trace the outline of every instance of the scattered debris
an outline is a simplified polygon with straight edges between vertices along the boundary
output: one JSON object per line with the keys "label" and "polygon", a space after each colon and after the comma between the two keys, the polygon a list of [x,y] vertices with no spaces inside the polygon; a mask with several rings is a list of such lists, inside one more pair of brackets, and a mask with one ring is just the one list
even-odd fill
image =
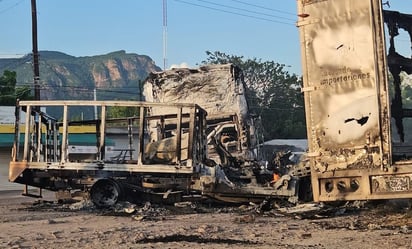
{"label": "scattered debris", "polygon": [[251,223],[255,221],[255,215],[253,214],[246,214],[248,215],[244,215],[237,217],[235,217],[234,221],[238,223]]}
{"label": "scattered debris", "polygon": [[95,208],[95,207],[91,200],[82,200],[78,202],[76,202],[74,203],[69,206],[69,209],[74,211],[75,210],[89,210]]}

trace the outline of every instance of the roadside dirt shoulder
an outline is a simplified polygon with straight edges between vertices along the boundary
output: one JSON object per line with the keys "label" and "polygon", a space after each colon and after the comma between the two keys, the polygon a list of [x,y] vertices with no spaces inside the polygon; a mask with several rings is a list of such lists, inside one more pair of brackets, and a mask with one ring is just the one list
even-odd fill
{"label": "roadside dirt shoulder", "polygon": [[99,210],[92,208],[80,208],[78,203],[68,205],[55,203],[52,199],[40,201],[21,196],[15,191],[2,191],[0,195],[0,248],[160,248],[318,248],[412,248],[412,222],[411,213],[407,207],[379,206],[372,208],[355,209],[342,207],[313,212],[299,213],[280,212],[278,208],[259,213],[249,206],[225,208],[208,208],[192,205],[169,208],[151,205],[126,207],[121,210]]}

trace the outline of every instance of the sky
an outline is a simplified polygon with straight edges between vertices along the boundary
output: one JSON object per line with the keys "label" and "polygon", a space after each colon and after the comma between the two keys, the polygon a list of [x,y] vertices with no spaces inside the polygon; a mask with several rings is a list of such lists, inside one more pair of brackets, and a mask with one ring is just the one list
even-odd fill
{"label": "sky", "polygon": [[[207,58],[206,51],[219,51],[231,55],[242,56],[246,59],[260,59],[264,61],[274,61],[285,65],[285,70],[300,75],[301,71],[298,29],[295,25],[296,19],[296,0],[166,0],[167,8],[163,12],[163,0],[37,0],[37,12],[38,46],[39,50],[59,51],[74,56],[89,56],[105,54],[123,49],[128,53],[134,53],[151,57],[159,67],[164,68],[164,13],[166,13],[167,47],[166,51],[167,66],[185,64],[191,67],[196,67]],[[0,58],[16,57],[31,53],[32,45],[31,0],[0,0],[0,24],[2,34],[0,44]],[[412,0],[389,0],[391,9],[412,14]],[[400,37],[410,58],[408,36]]]}

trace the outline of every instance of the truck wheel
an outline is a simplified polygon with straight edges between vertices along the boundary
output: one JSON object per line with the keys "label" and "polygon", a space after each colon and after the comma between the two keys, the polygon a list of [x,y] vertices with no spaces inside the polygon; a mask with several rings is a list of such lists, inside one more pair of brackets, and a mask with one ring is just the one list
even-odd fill
{"label": "truck wheel", "polygon": [[101,179],[94,183],[90,190],[90,197],[92,201],[96,206],[101,208],[113,206],[115,204],[121,199],[122,191],[120,186],[119,183],[112,179],[106,178],[105,179]]}

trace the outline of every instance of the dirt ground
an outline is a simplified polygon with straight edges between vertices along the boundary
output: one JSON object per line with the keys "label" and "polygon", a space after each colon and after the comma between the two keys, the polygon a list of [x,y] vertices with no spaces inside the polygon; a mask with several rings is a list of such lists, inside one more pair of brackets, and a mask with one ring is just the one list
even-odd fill
{"label": "dirt ground", "polygon": [[51,193],[46,193],[44,198],[40,200],[21,196],[19,191],[0,191],[0,248],[352,248],[412,248],[412,214],[409,201],[373,203],[356,202],[336,207],[308,204],[287,208],[274,205],[272,209],[264,212],[259,206],[250,204],[241,206],[221,207],[191,203],[181,203],[177,206],[160,206],[148,203],[136,206],[129,203],[123,203],[110,210],[98,210],[88,201],[66,204],[58,204]]}

